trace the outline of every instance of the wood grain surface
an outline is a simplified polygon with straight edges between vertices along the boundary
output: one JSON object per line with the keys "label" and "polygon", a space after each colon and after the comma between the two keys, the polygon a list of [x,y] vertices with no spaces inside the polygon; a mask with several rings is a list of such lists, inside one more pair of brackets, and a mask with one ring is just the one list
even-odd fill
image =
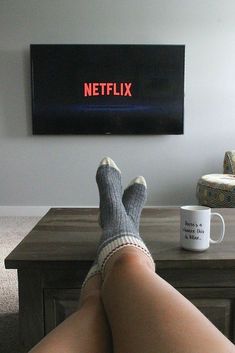
{"label": "wood grain surface", "polygon": [[[79,261],[80,269],[83,263],[85,268],[92,262],[95,256],[96,248],[101,234],[101,230],[98,224],[98,208],[52,208],[39,222],[25,238],[9,255],[5,261],[6,268],[15,268],[19,269],[28,268],[42,268],[46,267],[59,268],[75,267]],[[165,207],[167,208],[145,208],[142,213],[141,219],[140,232],[153,257],[157,264],[158,268],[191,268],[195,267],[224,268],[235,268],[235,209],[213,209],[213,211],[221,213],[225,220],[226,229],[224,241],[220,244],[212,244],[209,249],[203,252],[196,252],[184,250],[180,246],[180,213],[179,208]],[[220,229],[220,224],[217,219],[213,219],[211,229],[212,236],[216,239],[219,235]]]}

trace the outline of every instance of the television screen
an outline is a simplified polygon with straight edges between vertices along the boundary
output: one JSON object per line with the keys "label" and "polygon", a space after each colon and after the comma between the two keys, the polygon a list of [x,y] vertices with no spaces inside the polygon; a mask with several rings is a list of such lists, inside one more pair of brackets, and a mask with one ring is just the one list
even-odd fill
{"label": "television screen", "polygon": [[32,115],[33,134],[183,134],[184,100],[184,45],[46,45],[39,45],[35,44],[30,46],[31,56]]}

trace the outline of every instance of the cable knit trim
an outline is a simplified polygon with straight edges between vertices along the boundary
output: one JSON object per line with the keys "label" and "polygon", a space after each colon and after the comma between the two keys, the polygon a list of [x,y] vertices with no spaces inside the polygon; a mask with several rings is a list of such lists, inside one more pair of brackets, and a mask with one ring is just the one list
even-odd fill
{"label": "cable knit trim", "polygon": [[139,233],[123,232],[119,233],[118,233],[114,235],[111,236],[113,237],[109,237],[100,244],[97,251],[99,256],[99,254],[102,250],[105,247],[110,243],[114,241],[122,236],[126,236],[128,235],[132,237],[134,237],[138,239],[140,239],[140,237]]}
{"label": "cable knit trim", "polygon": [[124,236],[120,235],[120,237],[114,240],[108,244],[100,251],[98,259],[99,267],[102,274],[103,274],[105,266],[107,262],[114,253],[116,253],[120,248],[128,246],[132,246],[137,248],[141,250],[150,258],[154,265],[155,265],[154,261],[148,249],[142,240],[136,237],[125,235]]}

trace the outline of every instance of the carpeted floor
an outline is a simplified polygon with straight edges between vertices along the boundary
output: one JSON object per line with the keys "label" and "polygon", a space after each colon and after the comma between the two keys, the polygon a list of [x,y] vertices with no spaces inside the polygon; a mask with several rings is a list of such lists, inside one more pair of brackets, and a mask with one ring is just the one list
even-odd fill
{"label": "carpeted floor", "polygon": [[18,297],[17,274],[16,270],[6,270],[4,266],[4,259],[13,249],[28,233],[34,226],[39,221],[40,217],[0,217],[0,353],[19,353],[18,344]]}

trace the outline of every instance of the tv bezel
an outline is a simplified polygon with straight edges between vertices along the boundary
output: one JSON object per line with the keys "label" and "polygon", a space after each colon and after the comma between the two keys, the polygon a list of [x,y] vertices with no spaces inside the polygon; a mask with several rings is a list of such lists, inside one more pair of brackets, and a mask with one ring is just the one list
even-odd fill
{"label": "tv bezel", "polygon": [[[185,86],[185,45],[175,45],[141,44],[31,44],[30,47],[31,80],[31,91],[32,113],[32,131],[33,135],[184,135],[184,98],[185,94],[184,90]],[[35,108],[34,89],[35,81],[34,83],[33,64],[33,48],[40,46],[42,47],[51,46],[62,47],[67,46],[88,46],[92,47],[103,46],[107,47],[118,46],[126,47],[131,46],[141,46],[145,47],[149,46],[162,47],[176,47],[181,48],[182,52],[182,80],[183,90],[181,100],[181,110],[182,114],[180,120],[178,120],[180,127],[176,130],[174,127],[172,130],[168,123],[168,128],[165,127],[161,129],[161,125],[157,127],[157,131],[146,131],[146,129],[142,128],[138,130],[134,125],[135,122],[128,126],[128,132],[125,127],[121,128],[114,127],[114,131],[110,128],[100,128],[99,132],[96,126],[89,126],[80,130],[76,130],[73,126],[70,130],[69,126],[61,128],[57,126],[58,120],[51,126],[44,126],[43,129],[37,125],[34,112]]]}

